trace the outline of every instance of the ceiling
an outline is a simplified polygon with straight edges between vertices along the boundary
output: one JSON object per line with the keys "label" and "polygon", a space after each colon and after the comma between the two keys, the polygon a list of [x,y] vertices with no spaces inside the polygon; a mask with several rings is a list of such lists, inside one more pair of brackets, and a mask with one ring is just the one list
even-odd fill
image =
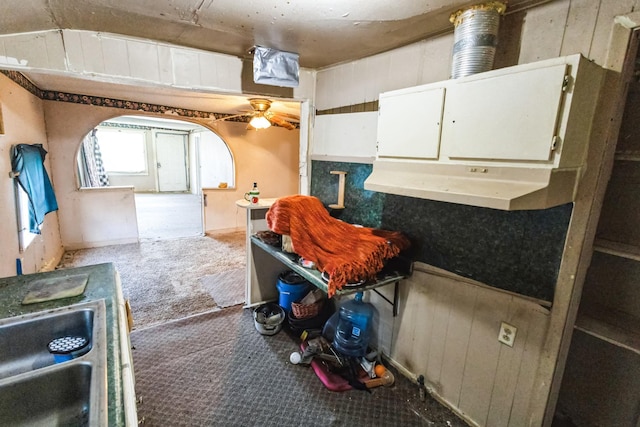
{"label": "ceiling", "polygon": [[[298,53],[301,67],[317,69],[373,55],[440,34],[454,31],[448,16],[457,10],[483,1],[452,0],[221,0],[1,0],[0,5],[0,34],[9,34],[56,29],[69,29],[105,32],[150,39],[250,59],[250,49],[256,45]],[[72,86],[77,94],[79,84],[62,77],[36,75],[31,77],[38,86],[45,90],[66,91],[65,87]],[[552,0],[508,0],[507,14]],[[113,97],[113,87],[102,83],[90,85],[94,93],[102,88]],[[236,100],[246,103],[246,97]],[[221,103],[227,98],[219,97]]]}

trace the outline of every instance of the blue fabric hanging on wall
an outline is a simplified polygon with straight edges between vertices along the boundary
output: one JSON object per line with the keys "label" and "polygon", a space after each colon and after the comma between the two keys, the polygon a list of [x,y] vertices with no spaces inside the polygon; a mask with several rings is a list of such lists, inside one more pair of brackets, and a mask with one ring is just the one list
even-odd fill
{"label": "blue fabric hanging on wall", "polygon": [[47,152],[41,144],[20,144],[13,147],[11,159],[12,171],[17,174],[16,179],[29,198],[29,216],[30,220],[29,231],[35,234],[41,234],[39,227],[43,222],[46,214],[58,210],[56,198],[49,178],[44,166],[44,162]]}

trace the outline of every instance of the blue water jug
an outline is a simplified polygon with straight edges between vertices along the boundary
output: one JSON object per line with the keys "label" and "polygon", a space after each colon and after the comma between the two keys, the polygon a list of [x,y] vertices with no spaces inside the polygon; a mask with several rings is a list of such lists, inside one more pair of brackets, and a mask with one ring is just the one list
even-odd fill
{"label": "blue water jug", "polygon": [[348,356],[360,357],[366,355],[371,333],[374,309],[372,305],[362,301],[363,293],[357,292],[354,299],[347,302],[340,307],[339,312],[339,317],[333,341],[333,347],[339,352]]}

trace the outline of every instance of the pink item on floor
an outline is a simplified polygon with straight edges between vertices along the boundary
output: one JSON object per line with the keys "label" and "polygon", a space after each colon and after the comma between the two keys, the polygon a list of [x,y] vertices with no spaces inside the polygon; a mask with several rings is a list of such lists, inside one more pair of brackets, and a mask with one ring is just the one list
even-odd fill
{"label": "pink item on floor", "polygon": [[353,389],[351,385],[349,385],[348,381],[341,376],[337,374],[330,372],[324,364],[320,361],[315,359],[310,362],[310,364],[315,373],[326,388],[332,391],[339,392]]}

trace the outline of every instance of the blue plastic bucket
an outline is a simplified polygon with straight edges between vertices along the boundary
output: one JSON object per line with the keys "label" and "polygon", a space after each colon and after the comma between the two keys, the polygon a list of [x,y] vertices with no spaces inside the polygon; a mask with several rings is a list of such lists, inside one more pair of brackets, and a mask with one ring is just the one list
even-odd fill
{"label": "blue plastic bucket", "polygon": [[279,304],[286,312],[291,311],[291,303],[296,302],[303,298],[310,290],[310,283],[303,278],[303,277],[292,271],[287,271],[279,275],[277,283],[277,288],[279,292]]}

